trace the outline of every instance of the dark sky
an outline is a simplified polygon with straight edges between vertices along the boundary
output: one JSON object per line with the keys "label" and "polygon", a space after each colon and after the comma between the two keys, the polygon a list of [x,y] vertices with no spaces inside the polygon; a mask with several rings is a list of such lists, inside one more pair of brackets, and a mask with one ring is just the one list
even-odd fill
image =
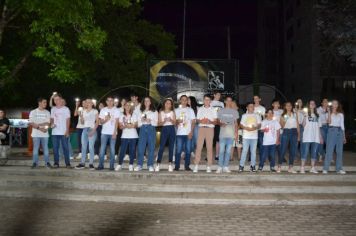
{"label": "dark sky", "polygon": [[[231,58],[240,60],[241,73],[251,73],[253,68],[253,60],[255,51],[257,47],[257,5],[256,0],[187,0],[186,17],[186,39],[185,58],[219,59],[223,59],[227,58],[227,26],[230,26],[231,44]],[[176,36],[176,43],[178,47],[176,54],[178,58],[182,56],[182,36],[183,14],[183,0],[145,0],[143,15],[146,19],[154,23],[160,24],[169,32]]]}

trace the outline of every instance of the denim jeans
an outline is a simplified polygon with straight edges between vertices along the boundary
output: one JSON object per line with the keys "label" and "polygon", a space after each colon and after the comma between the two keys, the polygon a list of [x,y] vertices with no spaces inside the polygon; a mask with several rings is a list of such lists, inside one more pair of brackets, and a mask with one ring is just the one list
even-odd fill
{"label": "denim jeans", "polygon": [[328,133],[327,136],[326,151],[326,155],[323,169],[328,171],[330,166],[330,163],[333,157],[334,151],[335,148],[336,154],[336,171],[344,170],[343,169],[343,145],[344,135],[342,129],[337,127],[329,127]]}
{"label": "denim jeans", "polygon": [[101,136],[102,125],[98,125],[97,130],[96,128],[97,134],[97,138],[95,144],[95,154],[98,155],[99,155],[100,152]]}
{"label": "denim jeans", "polygon": [[49,159],[48,141],[48,137],[33,137],[33,163],[37,165],[38,165],[39,153],[40,144],[42,147],[43,153],[45,165],[46,164],[50,162]]}
{"label": "denim jeans", "polygon": [[94,136],[89,137],[89,133],[93,130],[90,128],[84,128],[82,130],[81,145],[82,143],[81,152],[82,157],[81,159],[81,163],[84,164],[86,159],[88,143],[89,145],[90,160],[89,164],[93,164],[94,160],[94,147],[96,139],[96,134],[97,136],[96,130],[93,135]]}
{"label": "denim jeans", "polygon": [[248,152],[249,148],[250,149],[251,155],[251,166],[255,166],[256,164],[256,152],[257,144],[258,140],[256,139],[247,139],[243,138],[243,148],[241,156],[240,165],[241,166],[243,167],[245,164],[246,159]]}
{"label": "denim jeans", "polygon": [[169,162],[171,163],[173,160],[173,155],[175,138],[176,134],[174,125],[169,125],[167,126],[163,126],[161,131],[160,144],[159,150],[158,153],[157,163],[161,163],[163,153],[165,146],[168,140],[169,146]]}
{"label": "denim jeans", "polygon": [[110,145],[110,169],[114,169],[115,157],[115,149],[116,137],[115,139],[111,136],[113,135],[105,134],[101,134],[101,142],[99,160],[99,168],[104,168],[104,158],[106,150],[107,144],[109,141]]}
{"label": "denim jeans", "polygon": [[81,153],[82,151],[82,134],[84,129],[82,128],[78,128],[76,129],[77,133],[77,137],[78,147],[78,152]]}
{"label": "denim jeans", "polygon": [[304,155],[302,154],[303,150],[303,138],[304,126],[300,124],[299,126],[300,134],[299,149],[298,151],[298,144],[297,146],[297,150],[299,153],[300,158]]}
{"label": "denim jeans", "polygon": [[150,125],[142,125],[140,128],[139,134],[138,147],[138,166],[143,167],[144,157],[144,153],[147,145],[148,149],[148,155],[147,166],[149,167],[153,167],[154,161],[154,154],[156,138],[156,130],[154,126]]}
{"label": "denim jeans", "polygon": [[[68,147],[69,157],[73,157],[73,152],[71,143],[70,138],[69,136],[67,139]],[[62,144],[60,144],[59,147],[59,157],[64,157],[64,154]]]}
{"label": "denim jeans", "polygon": [[281,165],[285,157],[285,155],[287,151],[288,145],[289,147],[289,164],[291,167],[294,163],[294,159],[295,160],[298,142],[297,139],[298,139],[298,135],[296,127],[291,129],[284,129],[282,134],[281,137],[281,154],[278,160],[278,164]]}
{"label": "denim jeans", "polygon": [[54,164],[59,164],[59,150],[61,146],[65,160],[65,163],[67,166],[70,165],[69,148],[69,138],[68,138],[63,135],[52,135],[52,139],[54,156]]}
{"label": "denim jeans", "polygon": [[233,144],[234,139],[232,138],[219,138],[219,143],[220,147],[219,154],[219,166],[223,168],[224,167],[228,167],[231,153],[231,148]]}
{"label": "denim jeans", "polygon": [[264,132],[262,130],[258,130],[258,141],[257,145],[259,150],[259,157],[261,158],[263,154],[263,142]]}
{"label": "denim jeans", "polygon": [[312,161],[317,159],[317,151],[319,144],[320,143],[310,142],[304,142],[302,146],[303,150],[302,153],[303,155],[301,159],[305,161],[306,160],[309,153],[310,150],[310,152]]}
{"label": "denim jeans", "polygon": [[322,137],[324,142],[322,143],[324,144],[319,144],[318,149],[318,154],[324,157],[325,157],[325,150],[324,146],[326,146],[327,141],[328,125],[324,124],[326,125],[322,125],[322,127],[320,127],[320,133]]}
{"label": "denim jeans", "polygon": [[190,164],[190,159],[192,143],[192,139],[190,139],[189,140],[188,135],[177,135],[176,138],[176,147],[175,164],[175,168],[178,169],[180,168],[181,154],[184,148],[185,156],[185,169],[189,168]]}
{"label": "denim jeans", "polygon": [[197,144],[198,133],[199,127],[197,123],[196,122],[193,132],[193,136],[191,140],[191,149],[193,152],[196,148]]}
{"label": "denim jeans", "polygon": [[133,165],[135,157],[136,152],[136,148],[137,138],[125,139],[127,138],[122,138],[121,141],[121,143],[119,155],[119,165],[121,165],[123,164],[123,160],[128,148],[129,150],[129,159],[130,157],[129,164],[132,165]]}
{"label": "denim jeans", "polygon": [[270,156],[270,168],[274,168],[275,166],[275,159],[276,145],[263,145],[263,154],[259,164],[259,167],[262,168],[264,167],[264,164],[268,156],[269,158]]}

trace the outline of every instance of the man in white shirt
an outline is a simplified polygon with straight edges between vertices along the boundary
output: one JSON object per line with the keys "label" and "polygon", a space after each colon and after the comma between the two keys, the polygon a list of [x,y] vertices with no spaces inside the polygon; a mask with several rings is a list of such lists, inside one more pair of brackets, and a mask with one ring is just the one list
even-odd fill
{"label": "man in white shirt", "polygon": [[134,112],[138,117],[138,115],[140,112],[141,103],[139,102],[139,98],[136,93],[131,93],[130,96],[130,102],[133,104],[134,108]]}
{"label": "man in white shirt", "polygon": [[176,144],[175,167],[174,171],[179,171],[180,167],[181,154],[184,148],[185,156],[185,171],[191,171],[190,167],[191,143],[193,135],[195,124],[195,120],[196,118],[193,109],[187,106],[188,102],[188,98],[185,94],[180,97],[180,104],[179,108],[175,109],[177,129]]}
{"label": "man in white shirt", "polygon": [[248,151],[250,148],[251,156],[251,162],[250,171],[255,172],[256,170],[255,166],[256,164],[256,151],[258,136],[258,129],[260,128],[261,124],[261,116],[257,115],[254,111],[254,104],[252,103],[248,103],[247,106],[247,112],[243,115],[241,120],[240,125],[243,130],[243,148],[240,162],[239,171],[240,172],[244,171],[244,167]]}
{"label": "man in white shirt", "polygon": [[67,168],[71,168],[70,163],[68,140],[70,133],[69,134],[70,124],[70,110],[64,104],[63,99],[61,95],[57,93],[53,98],[55,105],[51,110],[51,120],[52,134],[52,138],[54,157],[54,168],[59,168],[59,148],[61,144],[63,153],[65,159],[65,163]]}
{"label": "man in white shirt", "polygon": [[329,109],[328,102],[329,104],[328,99],[324,98],[322,101],[321,106],[317,108],[317,114],[318,112],[320,123],[321,121],[320,133],[324,141],[323,144],[319,144],[318,149],[319,158],[319,162],[321,162],[325,157],[325,148],[327,140],[328,124],[328,114],[330,107]]}
{"label": "man in white shirt", "polygon": [[217,113],[215,109],[210,105],[211,99],[209,95],[204,95],[204,105],[198,109],[197,118],[199,122],[199,129],[198,134],[196,151],[195,158],[195,166],[193,172],[196,173],[198,172],[198,166],[201,158],[201,154],[204,142],[206,142],[207,154],[208,164],[206,170],[209,174],[211,171],[211,167],[213,160],[213,145],[214,127],[217,121]]}
{"label": "man in white shirt", "polygon": [[109,95],[106,100],[107,107],[103,108],[100,112],[99,118],[102,125],[101,136],[101,142],[99,158],[99,164],[97,170],[104,170],[104,158],[106,151],[107,143],[110,142],[110,170],[114,172],[115,156],[115,145],[117,136],[117,132],[120,115],[120,112],[118,108],[114,107],[114,98]]}
{"label": "man in white shirt", "polygon": [[38,107],[30,112],[29,119],[29,124],[32,128],[31,136],[33,141],[33,163],[32,168],[37,168],[38,166],[40,144],[42,147],[44,158],[45,165],[48,169],[52,167],[49,160],[48,140],[49,138],[48,129],[50,125],[50,111],[46,110],[47,104],[47,100],[43,98],[38,98]]}
{"label": "man in white shirt", "polygon": [[[257,95],[256,94],[253,98],[254,102],[254,113],[260,116],[261,120],[263,120],[265,116],[266,111],[265,107],[261,105],[261,97]],[[259,150],[259,156],[261,157],[263,154],[263,132],[260,130],[258,130],[258,145],[257,143]]]}
{"label": "man in white shirt", "polygon": [[[214,133],[213,144],[215,144],[215,160],[218,161],[219,159],[219,143],[220,125],[218,124],[216,124],[214,128]],[[216,110],[217,114],[219,110],[224,108],[224,104],[225,103],[221,102],[221,94],[219,91],[215,91],[214,94],[214,98],[211,102],[211,106]]]}

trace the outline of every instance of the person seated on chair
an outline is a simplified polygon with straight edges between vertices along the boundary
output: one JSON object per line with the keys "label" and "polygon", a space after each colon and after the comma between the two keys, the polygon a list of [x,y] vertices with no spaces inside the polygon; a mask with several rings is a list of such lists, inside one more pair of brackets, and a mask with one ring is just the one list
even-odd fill
{"label": "person seated on chair", "polygon": [[8,118],[6,118],[6,115],[4,110],[2,109],[0,109],[0,141],[1,145],[7,145],[9,144],[9,140],[8,129],[10,125],[10,122]]}

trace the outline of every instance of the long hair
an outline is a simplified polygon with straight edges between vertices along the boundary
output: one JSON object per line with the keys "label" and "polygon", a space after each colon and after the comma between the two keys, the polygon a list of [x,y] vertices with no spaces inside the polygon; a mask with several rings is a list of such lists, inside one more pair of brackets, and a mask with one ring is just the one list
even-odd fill
{"label": "long hair", "polygon": [[287,104],[290,104],[292,108],[291,111],[292,115],[294,113],[293,108],[293,106],[291,102],[289,101],[288,101],[284,103],[283,107],[283,111],[281,116],[283,117],[283,116],[287,114],[287,110],[286,107]]}
{"label": "long hair", "polygon": [[344,114],[344,112],[342,106],[342,105],[338,100],[334,99],[333,101],[335,101],[339,104],[338,105],[336,112],[338,113],[340,113]]}
{"label": "long hair", "polygon": [[[134,106],[131,106],[130,104],[129,115],[133,116],[132,115],[134,111]],[[124,116],[128,115],[125,108],[126,104],[125,105],[123,108],[124,109],[124,113],[123,111]]]}
{"label": "long hair", "polygon": [[[311,117],[311,114],[310,103],[313,102],[316,104],[314,100],[310,100],[307,104],[308,113],[308,117]],[[313,108],[314,112],[313,110],[315,116],[318,118],[319,118],[319,115],[316,109],[316,105],[314,109]]]}
{"label": "long hair", "polygon": [[174,109],[174,104],[172,99],[170,98],[166,98],[163,102],[162,106],[160,110],[161,111],[165,111],[165,104],[168,102],[172,103],[171,104],[170,112],[171,111],[175,110]]}
{"label": "long hair", "polygon": [[157,111],[156,110],[153,104],[153,100],[152,97],[148,96],[147,96],[143,98],[141,103],[141,107],[140,108],[141,112],[145,111],[146,109],[144,102],[147,97],[149,99],[151,104],[150,105],[149,110],[155,112],[153,111]]}
{"label": "long hair", "polygon": [[196,116],[197,112],[197,106],[198,104],[196,98],[193,96],[189,96],[191,106],[190,104],[190,106],[193,110]]}

